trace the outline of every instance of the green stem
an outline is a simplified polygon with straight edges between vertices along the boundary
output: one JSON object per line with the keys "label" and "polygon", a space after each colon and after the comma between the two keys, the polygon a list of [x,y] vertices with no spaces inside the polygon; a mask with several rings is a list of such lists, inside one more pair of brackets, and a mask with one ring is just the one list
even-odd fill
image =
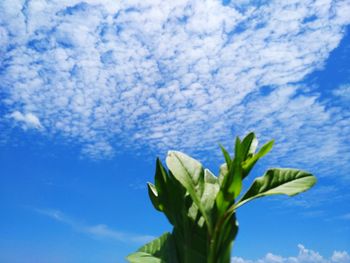
{"label": "green stem", "polygon": [[218,243],[219,235],[221,231],[222,226],[226,220],[230,215],[230,213],[225,212],[225,213],[218,221],[214,229],[213,235],[212,236],[209,241],[209,246],[208,259],[207,263],[218,263],[216,257],[218,255],[216,255]]}

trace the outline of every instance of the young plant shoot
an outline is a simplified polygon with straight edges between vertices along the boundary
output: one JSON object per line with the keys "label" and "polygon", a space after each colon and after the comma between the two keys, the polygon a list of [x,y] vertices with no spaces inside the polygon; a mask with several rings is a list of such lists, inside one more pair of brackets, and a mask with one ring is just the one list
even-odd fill
{"label": "young plant shoot", "polygon": [[316,182],[316,178],[311,174],[301,170],[285,168],[273,168],[266,171],[264,175],[255,179],[245,194],[241,194],[242,183],[259,159],[268,153],[273,145],[273,141],[268,142],[257,151],[258,142],[254,133],[250,133],[242,140],[237,137],[235,143],[234,156],[232,157],[225,148],[220,146],[226,162],[221,166],[218,177],[208,170],[203,168],[201,163],[183,153],[175,151],[170,151],[167,156],[166,163],[168,170],[166,170],[158,158],[156,162],[155,184],[148,183],[148,193],[154,208],[164,213],[173,227],[172,232],[163,235],[142,247],[136,252],[126,257],[130,263],[230,263],[231,249],[238,230],[238,225],[235,212],[238,208],[254,199],[269,195],[282,194],[292,196],[310,189]]}

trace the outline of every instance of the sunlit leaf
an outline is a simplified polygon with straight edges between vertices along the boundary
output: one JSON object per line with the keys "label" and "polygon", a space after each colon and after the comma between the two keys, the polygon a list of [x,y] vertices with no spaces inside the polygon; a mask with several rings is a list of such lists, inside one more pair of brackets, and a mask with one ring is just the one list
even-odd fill
{"label": "sunlit leaf", "polygon": [[312,187],[316,182],[316,178],[311,174],[307,172],[295,169],[278,168],[274,168],[267,171],[262,177],[256,178],[251,186],[238,203],[237,202],[236,208],[240,206],[253,199],[261,197],[270,195],[283,194],[290,196],[292,196],[305,191]]}
{"label": "sunlit leaf", "polygon": [[175,246],[171,233],[166,233],[142,247],[136,252],[128,256],[127,259],[130,263],[178,263]]}
{"label": "sunlit leaf", "polygon": [[204,170],[201,164],[196,160],[180,152],[174,151],[169,151],[166,160],[167,165],[169,169],[177,180],[184,186],[194,202],[197,206],[208,225],[209,231],[212,227],[210,217],[201,201],[201,197],[204,191]]}

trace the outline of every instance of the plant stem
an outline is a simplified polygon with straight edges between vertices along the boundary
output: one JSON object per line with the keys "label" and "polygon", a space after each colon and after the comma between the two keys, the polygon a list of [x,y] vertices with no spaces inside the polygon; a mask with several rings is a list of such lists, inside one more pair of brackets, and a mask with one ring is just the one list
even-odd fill
{"label": "plant stem", "polygon": [[209,245],[208,259],[207,263],[219,263],[217,262],[216,261],[216,256],[217,244],[219,236],[219,234],[223,224],[229,215],[230,214],[225,213],[222,217],[220,217],[214,229],[213,236],[210,238]]}

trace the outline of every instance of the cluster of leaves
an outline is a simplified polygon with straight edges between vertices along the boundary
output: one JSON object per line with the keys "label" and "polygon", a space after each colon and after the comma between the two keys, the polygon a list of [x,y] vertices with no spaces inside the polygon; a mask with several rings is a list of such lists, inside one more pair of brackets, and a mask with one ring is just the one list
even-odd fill
{"label": "cluster of leaves", "polygon": [[164,213],[173,227],[172,233],[167,233],[142,247],[135,253],[131,254],[126,258],[132,263],[215,263],[230,263],[231,248],[238,231],[238,226],[235,213],[237,208],[254,199],[268,195],[281,194],[292,196],[307,190],[315,184],[316,178],[308,172],[295,169],[274,168],[267,170],[264,175],[255,179],[249,189],[239,198],[242,188],[242,182],[248,175],[258,160],[269,152],[273,145],[273,141],[268,142],[257,151],[258,142],[254,133],[250,133],[242,140],[237,137],[235,143],[234,155],[232,158],[227,150],[221,147],[226,162],[221,166],[218,177],[203,167],[200,162],[180,152],[170,151],[166,159],[166,163],[169,171],[166,170],[158,158],[156,162],[155,185],[148,183],[148,190],[150,198],[155,209]]}

